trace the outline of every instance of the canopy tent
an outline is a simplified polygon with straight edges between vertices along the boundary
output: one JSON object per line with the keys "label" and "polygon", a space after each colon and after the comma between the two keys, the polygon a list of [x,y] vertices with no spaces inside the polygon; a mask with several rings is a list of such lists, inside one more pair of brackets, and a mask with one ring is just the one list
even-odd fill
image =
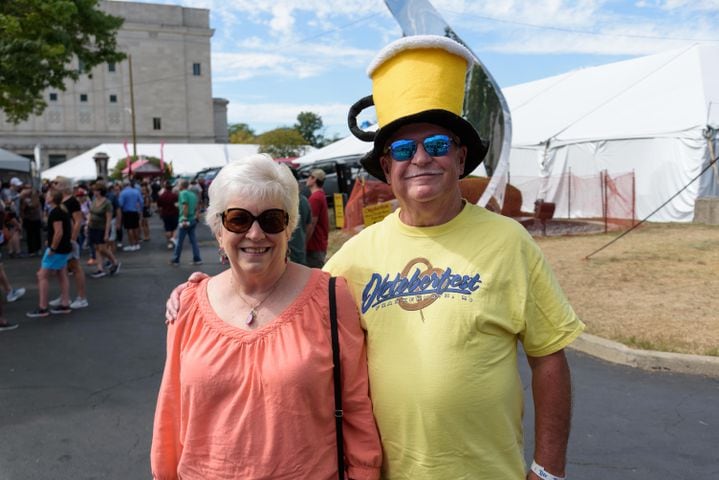
{"label": "canopy tent", "polygon": [[[161,146],[164,163],[171,164],[175,175],[190,176],[203,169],[213,167],[220,167],[231,161],[238,160],[258,152],[259,145],[247,144],[137,144],[137,155],[161,158]],[[102,144],[80,155],[42,172],[42,178],[51,179],[59,175],[71,178],[75,180],[88,180],[96,178],[96,166],[93,158],[96,153],[103,152],[109,156],[108,165],[108,170],[112,171],[118,161],[126,159],[127,154],[123,143]]]}
{"label": "canopy tent", "polygon": [[[610,175],[635,171],[636,218],[644,218],[684,187],[710,163],[710,151],[705,133],[717,147],[716,129],[719,125],[719,45],[694,45],[687,48],[576,71],[504,89],[513,117],[513,138],[510,159],[510,181],[521,189],[517,178],[543,176],[548,180],[539,195],[524,195],[523,211],[531,211],[536,196],[561,205],[566,194],[560,182],[548,181],[571,171],[572,175],[597,175],[605,169]],[[716,170],[711,169],[652,217],[652,221],[692,221],[695,203],[697,196],[719,196],[719,179]],[[575,208],[557,210],[559,216],[586,217],[579,202]]]}
{"label": "canopy tent", "polygon": [[32,160],[3,149],[0,149],[0,170],[23,172],[29,173],[31,169]]}

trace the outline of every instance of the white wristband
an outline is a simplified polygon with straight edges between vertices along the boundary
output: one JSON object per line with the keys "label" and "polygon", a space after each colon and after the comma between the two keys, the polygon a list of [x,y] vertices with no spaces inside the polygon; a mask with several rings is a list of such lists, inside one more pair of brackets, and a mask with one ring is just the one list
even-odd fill
{"label": "white wristband", "polygon": [[546,471],[543,467],[538,464],[533,460],[531,467],[531,471],[542,479],[551,480],[565,480],[567,477],[562,477],[556,476]]}

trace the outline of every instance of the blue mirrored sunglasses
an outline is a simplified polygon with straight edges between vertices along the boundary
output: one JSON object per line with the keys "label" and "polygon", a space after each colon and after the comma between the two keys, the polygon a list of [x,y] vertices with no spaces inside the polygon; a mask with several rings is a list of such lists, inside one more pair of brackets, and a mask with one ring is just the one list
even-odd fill
{"label": "blue mirrored sunglasses", "polygon": [[[437,134],[425,138],[422,142],[424,149],[428,155],[435,157],[447,155],[449,151],[451,143],[456,143],[456,141],[448,136],[443,134]],[[406,161],[413,158],[417,150],[417,141],[410,139],[400,139],[392,142],[385,151],[386,154],[389,151],[393,159],[399,161]]]}

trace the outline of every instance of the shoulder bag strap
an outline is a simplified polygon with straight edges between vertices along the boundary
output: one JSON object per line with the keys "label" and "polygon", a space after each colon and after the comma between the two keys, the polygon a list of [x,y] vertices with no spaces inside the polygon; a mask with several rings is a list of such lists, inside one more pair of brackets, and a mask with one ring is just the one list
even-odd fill
{"label": "shoulder bag strap", "polygon": [[345,476],[343,442],[343,432],[342,428],[343,416],[341,392],[341,375],[340,354],[338,334],[335,289],[336,277],[330,277],[329,284],[329,296],[331,335],[333,355],[333,371],[334,383],[335,405],[335,413],[337,453],[338,475],[340,480],[344,480]]}

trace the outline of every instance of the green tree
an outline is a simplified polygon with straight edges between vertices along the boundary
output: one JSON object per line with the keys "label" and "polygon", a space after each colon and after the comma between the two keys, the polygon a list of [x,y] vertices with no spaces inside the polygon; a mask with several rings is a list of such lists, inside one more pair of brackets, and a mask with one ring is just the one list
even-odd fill
{"label": "green tree", "polygon": [[[116,35],[124,20],[98,10],[98,0],[0,0],[0,107],[10,122],[17,123],[27,119],[32,114],[41,114],[47,106],[42,93],[50,87],[65,91],[65,79],[77,80],[81,74],[104,62],[118,62],[125,58],[125,54],[117,51]],[[74,59],[78,59],[83,71],[70,65]]]}
{"label": "green tree", "polygon": [[260,146],[259,153],[266,153],[275,158],[296,157],[302,155],[307,145],[305,138],[294,128],[282,127],[264,133],[258,136],[257,140]]}
{"label": "green tree", "polygon": [[323,126],[323,122],[321,116],[312,112],[300,112],[297,117],[297,122],[294,127],[306,141],[310,145],[314,147],[320,147],[324,146],[324,138],[322,134]]}
{"label": "green tree", "polygon": [[248,124],[244,123],[237,123],[229,126],[228,130],[229,138],[229,142],[235,144],[253,144],[257,142],[257,136],[254,131],[254,130],[250,128]]}

